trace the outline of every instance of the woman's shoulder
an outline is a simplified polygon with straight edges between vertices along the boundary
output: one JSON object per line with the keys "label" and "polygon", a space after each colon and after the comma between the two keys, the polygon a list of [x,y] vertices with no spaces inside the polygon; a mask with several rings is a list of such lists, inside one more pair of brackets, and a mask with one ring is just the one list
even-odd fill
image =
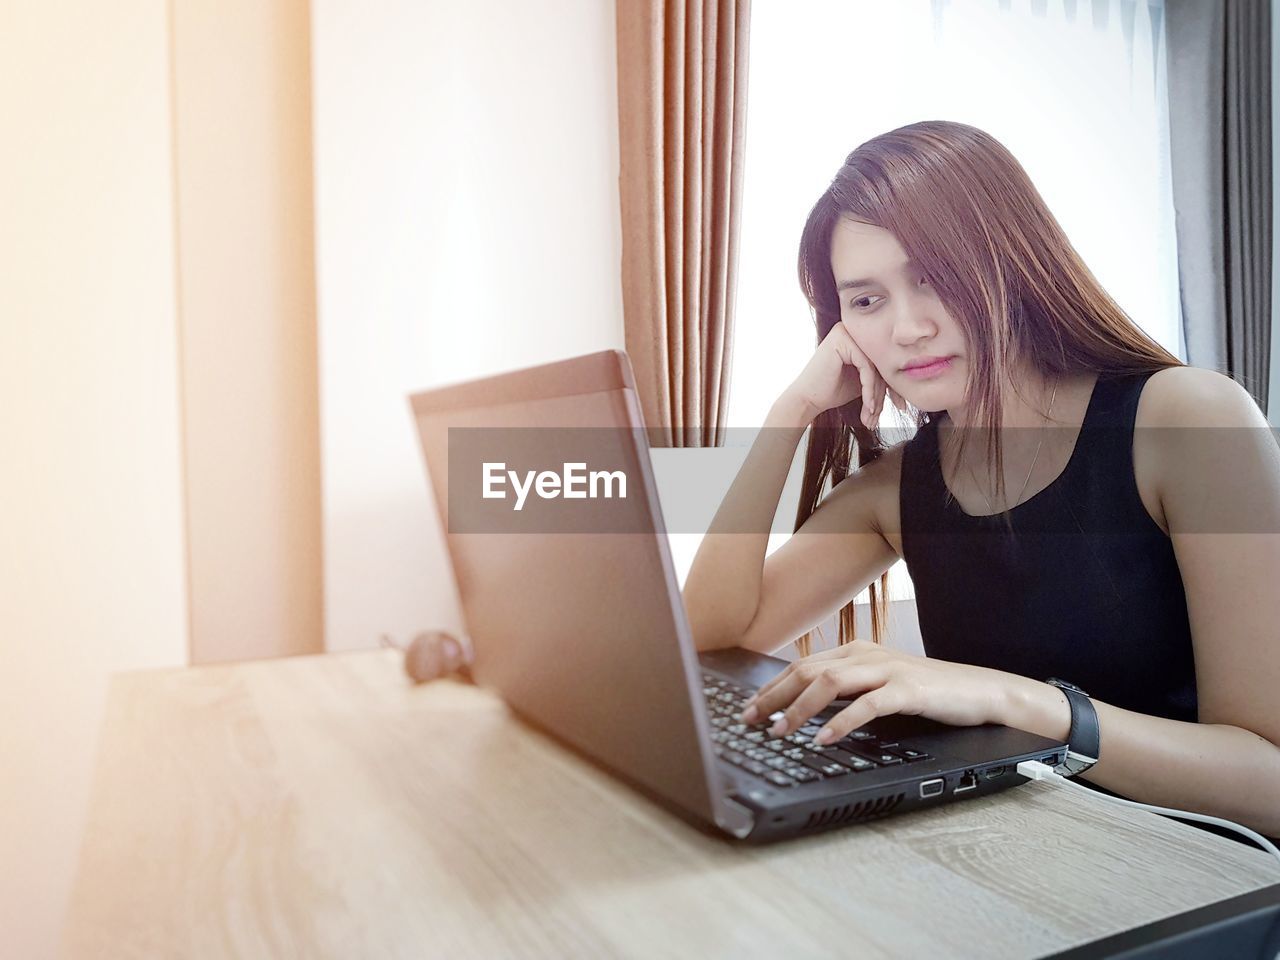
{"label": "woman's shoulder", "polygon": [[1136,415],[1135,425],[1141,427],[1266,426],[1266,421],[1253,398],[1244,387],[1228,376],[1213,370],[1182,365],[1161,369],[1149,376],[1142,389]]}

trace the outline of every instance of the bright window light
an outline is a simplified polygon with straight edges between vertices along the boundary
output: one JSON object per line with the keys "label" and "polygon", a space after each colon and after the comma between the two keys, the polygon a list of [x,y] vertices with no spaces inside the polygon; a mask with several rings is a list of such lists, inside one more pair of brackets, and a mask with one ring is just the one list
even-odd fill
{"label": "bright window light", "polygon": [[[853,148],[877,134],[920,119],[947,119],[979,126],[1003,142],[1021,162],[1086,264],[1124,310],[1160,344],[1183,358],[1170,175],[1162,0],[893,0],[808,0],[804,4],[764,3],[753,5],[744,191],[728,425],[758,428],[772,403],[804,366],[815,347],[814,325],[797,280],[798,243],[806,214]],[[904,567],[891,578],[892,599],[914,596]],[[782,511],[793,513],[799,485],[791,483]],[[886,426],[898,425],[892,407],[885,410]],[[770,552],[786,535],[772,536]],[[690,557],[696,543],[681,544]]]}

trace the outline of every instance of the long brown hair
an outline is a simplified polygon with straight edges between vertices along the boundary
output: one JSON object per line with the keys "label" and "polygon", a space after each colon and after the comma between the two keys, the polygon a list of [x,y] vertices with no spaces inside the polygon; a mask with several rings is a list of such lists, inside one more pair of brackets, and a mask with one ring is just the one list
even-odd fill
{"label": "long brown hair", "polygon": [[[1002,408],[1001,384],[1012,361],[1022,358],[1048,377],[1095,370],[1101,376],[1161,369],[1181,362],[1144,333],[1110,297],[1083,263],[1021,165],[1001,143],[980,129],[954,122],[925,120],[874,137],[854,150],[811,210],[802,233],[798,264],[801,287],[813,311],[819,345],[841,316],[831,263],[832,231],[842,217],[887,229],[927,277],[944,307],[963,330],[969,359],[966,392],[973,423],[982,425],[999,493],[1003,495],[1003,458],[998,434]],[[815,511],[828,479],[832,489],[849,474],[853,463],[864,467],[887,449],[879,431],[861,424],[861,397],[848,404],[820,414],[810,430],[795,530]],[[880,643],[887,621],[887,573],[870,586],[872,638]],[[855,638],[853,602],[840,610],[839,643]],[[809,652],[811,632],[796,641],[802,656]],[[929,420],[926,411],[913,415],[917,429]]]}

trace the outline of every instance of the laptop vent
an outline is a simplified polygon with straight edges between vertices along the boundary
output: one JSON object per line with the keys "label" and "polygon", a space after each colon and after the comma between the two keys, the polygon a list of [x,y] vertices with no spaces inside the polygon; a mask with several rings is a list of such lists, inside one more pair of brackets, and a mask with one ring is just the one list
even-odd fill
{"label": "laptop vent", "polygon": [[816,811],[810,814],[804,828],[807,830],[871,819],[886,815],[894,810],[902,801],[905,795],[900,793],[893,796],[886,796]]}

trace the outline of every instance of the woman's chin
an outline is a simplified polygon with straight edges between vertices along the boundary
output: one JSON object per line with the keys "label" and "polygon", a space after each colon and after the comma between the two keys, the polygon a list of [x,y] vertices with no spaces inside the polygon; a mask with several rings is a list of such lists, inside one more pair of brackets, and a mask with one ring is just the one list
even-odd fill
{"label": "woman's chin", "polygon": [[942,411],[961,404],[963,397],[963,390],[957,391],[953,384],[927,383],[909,383],[894,387],[900,395],[908,404],[920,410],[930,412]]}

